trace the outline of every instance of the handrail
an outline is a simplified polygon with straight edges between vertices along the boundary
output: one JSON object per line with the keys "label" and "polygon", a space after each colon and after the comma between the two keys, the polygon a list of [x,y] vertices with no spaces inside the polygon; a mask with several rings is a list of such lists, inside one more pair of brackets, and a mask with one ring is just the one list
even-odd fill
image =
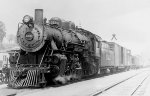
{"label": "handrail", "polygon": [[45,55],[48,48],[48,44],[44,53],[40,62],[39,67],[40,67],[43,61]]}
{"label": "handrail", "polygon": [[18,52],[16,52],[16,55],[18,53],[19,55],[17,59],[17,61],[16,65],[17,67],[20,57],[20,53]]}

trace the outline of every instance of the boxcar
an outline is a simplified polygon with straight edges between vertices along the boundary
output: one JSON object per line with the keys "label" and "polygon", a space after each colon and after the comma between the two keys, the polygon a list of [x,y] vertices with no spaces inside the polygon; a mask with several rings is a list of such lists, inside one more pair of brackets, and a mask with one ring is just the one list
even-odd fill
{"label": "boxcar", "polygon": [[132,69],[137,69],[141,67],[142,67],[140,63],[141,63],[140,58],[140,56],[132,56],[131,59],[131,65]]}
{"label": "boxcar", "polygon": [[130,57],[131,53],[130,50],[127,49],[120,45],[113,42],[109,42],[110,48],[114,53],[114,66],[115,66],[117,70],[123,70],[127,69],[130,64],[130,60],[131,62]]}
{"label": "boxcar", "polygon": [[113,68],[114,70],[115,65],[114,67],[114,52],[111,50],[110,49],[109,43],[106,41],[101,41],[101,61],[100,65],[101,73],[106,72],[110,72]]}

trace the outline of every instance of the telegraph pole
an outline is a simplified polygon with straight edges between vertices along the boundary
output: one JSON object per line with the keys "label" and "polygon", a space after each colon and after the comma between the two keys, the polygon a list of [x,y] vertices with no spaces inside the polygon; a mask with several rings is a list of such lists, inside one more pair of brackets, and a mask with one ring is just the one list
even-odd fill
{"label": "telegraph pole", "polygon": [[117,40],[116,35],[117,34],[112,34],[111,42],[113,39]]}

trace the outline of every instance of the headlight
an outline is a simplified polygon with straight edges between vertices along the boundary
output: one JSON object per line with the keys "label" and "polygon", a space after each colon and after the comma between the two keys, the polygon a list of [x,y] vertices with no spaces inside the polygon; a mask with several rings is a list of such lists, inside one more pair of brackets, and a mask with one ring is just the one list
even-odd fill
{"label": "headlight", "polygon": [[25,15],[23,18],[23,22],[26,23],[30,23],[28,22],[32,21],[32,17],[28,16],[30,15]]}

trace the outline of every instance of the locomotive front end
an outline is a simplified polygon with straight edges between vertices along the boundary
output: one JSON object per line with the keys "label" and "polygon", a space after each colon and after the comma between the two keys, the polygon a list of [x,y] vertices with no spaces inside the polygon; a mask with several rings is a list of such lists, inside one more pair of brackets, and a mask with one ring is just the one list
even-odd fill
{"label": "locomotive front end", "polygon": [[43,10],[41,9],[36,9],[35,12],[35,19],[34,21],[32,17],[28,15],[24,16],[23,21],[22,19],[23,23],[22,22],[20,26],[20,23],[18,27],[17,37],[17,41],[22,50],[29,52],[35,52],[42,48],[44,45],[45,41],[44,34],[45,36],[43,29]]}
{"label": "locomotive front end", "polygon": [[[41,85],[46,83],[44,76],[45,71],[48,69],[47,67],[43,66],[41,67],[39,66],[43,53],[35,53],[38,51],[44,46],[45,42],[45,34],[43,30],[44,29],[43,20],[43,10],[41,9],[36,9],[35,12],[35,17],[34,21],[33,18],[31,16],[27,15],[24,16],[22,21],[24,22],[18,24],[17,38],[17,42],[21,49],[18,56],[15,55],[11,57],[13,58],[11,64],[11,65],[15,64],[15,66],[10,67],[9,70],[8,86],[15,88],[30,87],[30,86],[35,87],[40,87]],[[13,60],[14,58],[12,57],[19,58],[14,60]],[[24,53],[21,53],[22,52]]]}

